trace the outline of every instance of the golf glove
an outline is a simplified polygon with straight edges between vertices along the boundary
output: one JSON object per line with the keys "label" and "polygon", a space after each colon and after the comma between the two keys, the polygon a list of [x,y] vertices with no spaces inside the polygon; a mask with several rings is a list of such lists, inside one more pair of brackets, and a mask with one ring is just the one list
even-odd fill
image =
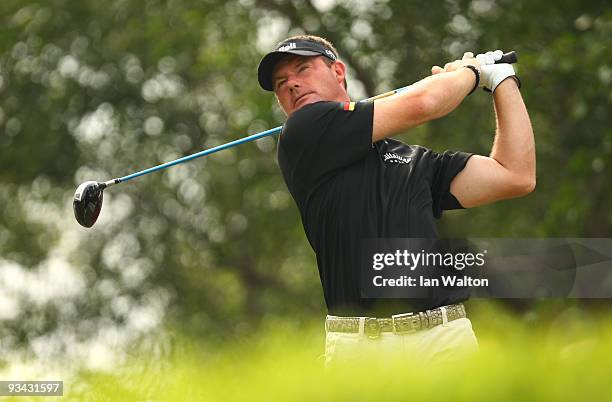
{"label": "golf glove", "polygon": [[490,51],[484,54],[478,54],[476,57],[481,66],[480,86],[484,87],[485,90],[493,92],[498,85],[508,77],[512,77],[520,88],[521,84],[513,68],[512,64],[495,64],[496,61],[501,59],[504,53],[500,50]]}

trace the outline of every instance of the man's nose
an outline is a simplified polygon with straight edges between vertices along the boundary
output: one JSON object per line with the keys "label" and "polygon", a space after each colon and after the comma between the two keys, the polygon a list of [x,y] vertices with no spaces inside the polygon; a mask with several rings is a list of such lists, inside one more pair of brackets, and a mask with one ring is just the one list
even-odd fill
{"label": "man's nose", "polygon": [[294,77],[289,77],[287,80],[287,84],[290,90],[291,91],[292,91],[300,87],[300,84],[298,80]]}

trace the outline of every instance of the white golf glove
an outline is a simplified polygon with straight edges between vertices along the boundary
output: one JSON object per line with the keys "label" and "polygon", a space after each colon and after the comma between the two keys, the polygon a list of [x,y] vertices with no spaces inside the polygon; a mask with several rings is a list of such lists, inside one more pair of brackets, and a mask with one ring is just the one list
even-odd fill
{"label": "white golf glove", "polygon": [[504,53],[500,50],[490,51],[484,54],[478,54],[476,57],[481,66],[480,86],[484,87],[488,91],[493,92],[498,85],[507,78],[511,77],[515,79],[520,89],[520,81],[517,77],[512,64],[495,64],[496,61],[501,59]]}

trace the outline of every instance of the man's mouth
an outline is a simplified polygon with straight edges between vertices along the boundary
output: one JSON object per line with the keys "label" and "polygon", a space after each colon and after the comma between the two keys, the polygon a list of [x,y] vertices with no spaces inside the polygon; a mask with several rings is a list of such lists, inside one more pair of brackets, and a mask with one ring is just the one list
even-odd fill
{"label": "man's mouth", "polygon": [[296,107],[298,103],[308,95],[312,93],[313,92],[308,92],[301,95],[297,98],[296,99],[294,103],[294,107]]}

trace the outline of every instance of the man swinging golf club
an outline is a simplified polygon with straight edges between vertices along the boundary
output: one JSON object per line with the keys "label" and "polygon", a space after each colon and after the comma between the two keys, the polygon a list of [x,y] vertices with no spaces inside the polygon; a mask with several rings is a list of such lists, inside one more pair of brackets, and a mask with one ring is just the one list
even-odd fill
{"label": "man swinging golf club", "polygon": [[[428,299],[367,299],[361,297],[359,283],[360,240],[370,238],[437,238],[435,219],[440,218],[444,210],[473,207],[528,194],[535,188],[535,144],[528,114],[519,91],[520,84],[511,64],[495,64],[503,52],[490,52],[476,57],[471,53],[465,53],[462,59],[432,69],[432,75],[410,86],[398,94],[362,103],[351,102],[346,89],[346,68],[331,43],[321,37],[302,35],[284,40],[260,61],[257,77],[263,89],[274,92],[280,106],[288,117],[279,139],[278,160],[286,184],[299,209],[307,238],[315,253],[328,311],[326,322],[326,362],[348,359],[369,349],[381,354],[386,351],[395,356],[408,353],[422,362],[444,360],[476,350],[477,342],[462,302],[466,299],[466,293],[450,289]],[[489,157],[461,152],[435,152],[421,146],[407,145],[390,137],[450,113],[479,86],[492,92],[497,122],[495,140]],[[410,325],[410,331],[399,331],[399,325]]]}

